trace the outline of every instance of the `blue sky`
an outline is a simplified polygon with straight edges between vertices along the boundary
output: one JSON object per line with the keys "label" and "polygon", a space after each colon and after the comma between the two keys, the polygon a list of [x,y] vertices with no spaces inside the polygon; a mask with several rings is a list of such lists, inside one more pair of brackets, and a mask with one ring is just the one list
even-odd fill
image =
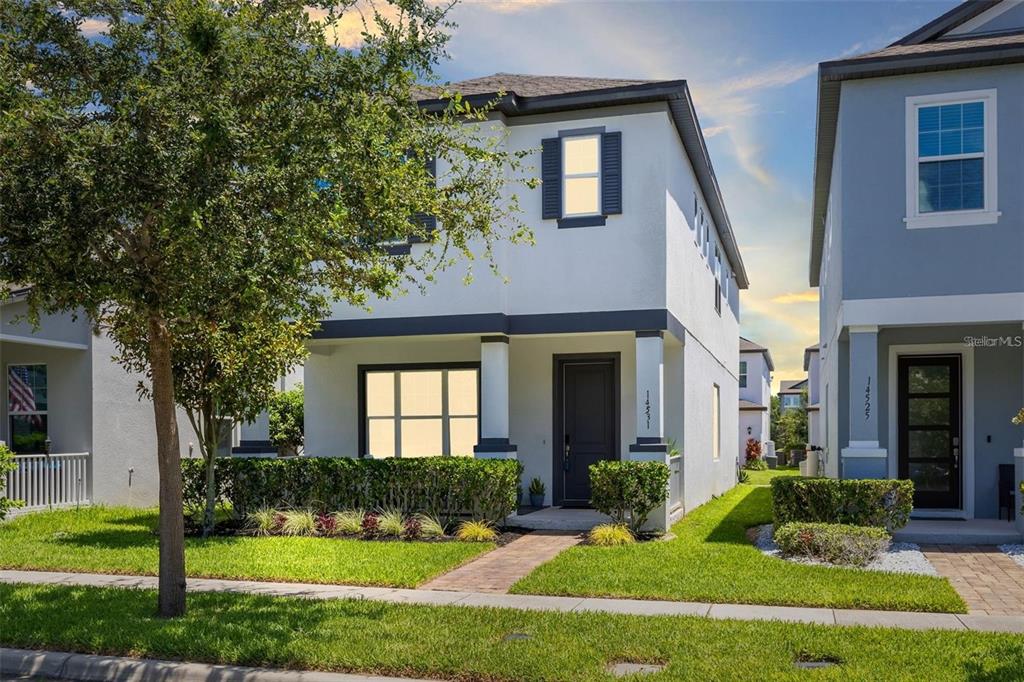
{"label": "blue sky", "polygon": [[441,75],[452,81],[498,72],[688,80],[752,285],[741,297],[741,333],[771,349],[776,366],[775,380],[802,377],[802,349],[817,341],[817,292],[808,288],[808,244],[816,97],[816,63],[882,47],[958,4],[950,1],[906,2],[633,1],[551,0],[490,1],[470,0],[454,7],[451,15],[458,25],[449,48],[451,60],[441,66]]}

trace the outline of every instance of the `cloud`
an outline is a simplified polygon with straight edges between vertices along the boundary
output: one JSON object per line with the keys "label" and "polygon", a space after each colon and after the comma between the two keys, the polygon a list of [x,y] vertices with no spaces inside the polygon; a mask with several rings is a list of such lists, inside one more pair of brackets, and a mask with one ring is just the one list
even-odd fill
{"label": "cloud", "polygon": [[702,128],[702,133],[705,139],[709,139],[718,135],[726,132],[729,130],[729,126],[725,125],[721,125],[717,126],[713,126],[707,127]]}
{"label": "cloud", "polygon": [[92,38],[100,35],[106,32],[109,27],[109,22],[105,19],[90,17],[84,19],[79,26],[79,30],[84,36]]}
{"label": "cloud", "polygon": [[819,292],[813,288],[806,291],[793,293],[788,293],[776,296],[771,299],[772,303],[784,305],[798,303],[817,303],[819,300]]}
{"label": "cloud", "polygon": [[554,4],[560,0],[462,0],[461,4],[484,7],[497,13],[508,14],[532,10],[548,5]]}

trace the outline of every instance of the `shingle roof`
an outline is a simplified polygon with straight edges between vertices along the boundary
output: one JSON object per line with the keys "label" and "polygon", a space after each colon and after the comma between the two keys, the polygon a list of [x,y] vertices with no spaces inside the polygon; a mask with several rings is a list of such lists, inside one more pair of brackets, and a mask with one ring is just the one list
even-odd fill
{"label": "shingle roof", "polygon": [[822,67],[869,62],[876,60],[923,55],[936,55],[982,49],[1024,46],[1024,33],[1009,33],[1008,34],[984,36],[974,36],[957,39],[944,39],[915,44],[894,44],[881,49],[836,61],[823,63]]}
{"label": "shingle roof", "polygon": [[807,380],[805,379],[801,379],[797,380],[781,380],[779,394],[788,393],[798,393],[802,391]]}
{"label": "shingle roof", "polygon": [[768,408],[766,406],[747,400],[743,399],[739,399],[739,410],[750,410],[767,411]]}
{"label": "shingle roof", "polygon": [[809,371],[810,357],[811,353],[816,353],[820,352],[819,344],[816,344],[805,348],[804,353],[803,367],[804,371]]}
{"label": "shingle roof", "polygon": [[759,352],[764,354],[769,370],[774,371],[774,364],[768,349],[741,336],[739,342],[739,349],[740,353],[749,352]]}
{"label": "shingle roof", "polygon": [[477,107],[497,100],[494,109],[507,116],[516,116],[552,113],[618,105],[629,105],[654,102],[665,102],[696,175],[698,184],[707,203],[739,288],[749,288],[749,281],[721,193],[686,80],[652,80],[554,76],[497,73],[492,75],[456,82],[444,87],[423,87],[418,90],[419,105],[427,110],[442,110],[447,104],[443,97],[446,90],[459,93]]}
{"label": "shingle roof", "polygon": [[465,95],[489,94],[501,91],[514,93],[522,97],[533,97],[595,91],[623,87],[628,87],[668,81],[599,78],[564,76],[548,76],[506,73],[496,73],[491,75],[460,81],[451,85],[451,89]]}

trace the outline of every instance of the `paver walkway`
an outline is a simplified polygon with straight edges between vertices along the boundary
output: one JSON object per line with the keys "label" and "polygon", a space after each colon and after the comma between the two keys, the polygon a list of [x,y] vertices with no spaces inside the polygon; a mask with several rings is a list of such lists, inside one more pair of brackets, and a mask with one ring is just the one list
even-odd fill
{"label": "paver walkway", "polygon": [[[753,605],[574,597],[497,594],[490,593],[289,583],[280,583],[190,578],[188,584],[189,591],[232,592],[318,599],[363,599],[394,603],[504,608],[539,611],[594,612],[657,616],[685,615],[738,620],[771,620],[832,625],[859,625],[921,630],[934,629],[1024,633],[1024,616],[969,615]],[[30,571],[0,570],[0,582],[13,583],[78,585],[156,590],[157,577]]]}
{"label": "paver walkway", "polygon": [[1024,570],[1009,557],[994,546],[980,545],[922,545],[921,550],[941,575],[947,578],[966,603],[971,614],[998,616],[1024,615]]}
{"label": "paver walkway", "polygon": [[419,589],[436,590],[447,590],[505,594],[513,584],[539,566],[555,557],[561,552],[579,543],[583,538],[577,533],[558,531],[536,531],[524,535],[510,543],[480,556],[469,562],[422,585]]}

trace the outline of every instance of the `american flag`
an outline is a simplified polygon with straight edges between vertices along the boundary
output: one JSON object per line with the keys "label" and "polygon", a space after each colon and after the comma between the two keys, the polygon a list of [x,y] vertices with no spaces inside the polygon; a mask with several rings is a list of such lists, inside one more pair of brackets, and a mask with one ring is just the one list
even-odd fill
{"label": "american flag", "polygon": [[9,404],[9,412],[16,413],[32,412],[36,410],[35,394],[29,383],[29,369],[25,366],[11,366],[9,370],[8,382]]}

